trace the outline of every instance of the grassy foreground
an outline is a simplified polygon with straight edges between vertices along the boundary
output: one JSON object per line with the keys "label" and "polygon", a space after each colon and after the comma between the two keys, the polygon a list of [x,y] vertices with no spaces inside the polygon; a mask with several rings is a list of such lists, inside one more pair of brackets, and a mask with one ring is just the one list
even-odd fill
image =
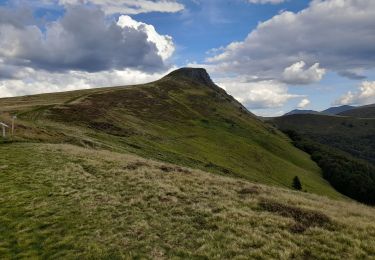
{"label": "grassy foreground", "polygon": [[106,151],[87,149],[70,145],[32,144],[12,144],[0,145],[0,258],[66,258],[70,259],[121,258],[228,258],[327,259],[365,259],[375,258],[375,244],[372,240],[375,236],[375,209],[352,202],[337,201],[311,194],[251,183],[245,180],[226,177],[141,158],[137,156]]}

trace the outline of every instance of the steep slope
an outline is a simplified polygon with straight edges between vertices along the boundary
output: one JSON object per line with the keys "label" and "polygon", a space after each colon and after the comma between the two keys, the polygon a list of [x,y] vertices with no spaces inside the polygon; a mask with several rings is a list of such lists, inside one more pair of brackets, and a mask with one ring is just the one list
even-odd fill
{"label": "steep slope", "polygon": [[295,115],[275,118],[272,121],[277,127],[284,131],[293,130],[306,137],[319,143],[331,146],[346,152],[358,158],[366,160],[375,164],[375,119],[366,119],[337,116],[315,115]]}
{"label": "steep slope", "polygon": [[362,106],[348,111],[342,112],[338,115],[347,116],[361,118],[375,118],[375,104],[371,104],[373,105]]}
{"label": "steep slope", "polygon": [[0,255],[2,259],[194,259],[369,259],[375,258],[375,245],[372,239],[375,235],[375,209],[357,203],[332,200],[311,194],[255,184],[239,179],[226,177],[145,159],[132,155],[101,150],[87,149],[65,144],[40,144],[15,143],[0,145]]}
{"label": "steep slope", "polygon": [[290,187],[294,176],[299,176],[306,191],[336,197],[341,197],[321,176],[321,171],[308,155],[295,148],[284,135],[259,120],[223,90],[214,84],[205,70],[185,68],[175,71],[158,81],[144,85],[51,94],[11,99],[0,100],[1,107],[9,113],[2,118],[9,121],[11,114],[18,114],[15,140],[20,141],[62,142],[94,147],[100,147],[120,152],[131,152],[147,158],[151,158],[230,176],[235,176],[258,182],[286,187]]}
{"label": "steep slope", "polygon": [[346,105],[342,105],[344,106],[332,107],[320,112],[327,115],[337,115],[344,112],[349,111],[356,108],[357,107]]}

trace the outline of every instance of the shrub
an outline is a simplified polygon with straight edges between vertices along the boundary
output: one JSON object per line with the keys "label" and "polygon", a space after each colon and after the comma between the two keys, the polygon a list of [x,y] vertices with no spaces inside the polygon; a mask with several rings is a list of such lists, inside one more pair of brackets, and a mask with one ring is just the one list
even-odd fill
{"label": "shrub", "polygon": [[297,190],[302,190],[302,185],[299,178],[297,177],[299,176],[296,176],[293,178],[292,187]]}

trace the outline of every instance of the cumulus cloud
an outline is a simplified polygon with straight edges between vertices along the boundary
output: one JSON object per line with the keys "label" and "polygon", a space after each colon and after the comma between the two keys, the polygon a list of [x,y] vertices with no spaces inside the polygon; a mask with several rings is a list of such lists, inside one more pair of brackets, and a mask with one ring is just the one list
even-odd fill
{"label": "cumulus cloud", "polygon": [[305,99],[302,99],[298,105],[298,108],[301,109],[305,108],[311,103],[310,100],[307,99],[307,98],[303,98]]}
{"label": "cumulus cloud", "polygon": [[184,9],[184,5],[180,4],[175,0],[57,0],[62,5],[92,4],[100,7],[107,14],[118,14],[116,13],[125,14],[135,14],[153,12],[160,12],[173,13],[178,12]]}
{"label": "cumulus cloud", "polygon": [[216,80],[217,84],[226,90],[230,94],[234,96],[237,100],[250,109],[256,109],[277,108],[282,107],[285,103],[291,99],[301,97],[298,95],[290,94],[288,91],[288,87],[283,83],[272,80],[266,80],[254,81],[250,82],[245,78],[222,78]]}
{"label": "cumulus cloud", "polygon": [[350,91],[338,99],[335,103],[335,105],[364,105],[371,104],[375,103],[375,81],[365,81],[361,83],[361,84],[358,88],[358,90],[354,92]]}
{"label": "cumulus cloud", "polygon": [[0,6],[0,97],[34,94],[38,93],[64,91],[85,88],[143,83],[158,79],[172,69],[168,59],[173,55],[175,49],[172,37],[159,34],[152,25],[137,21],[126,15],[122,15],[116,20],[108,16],[98,6],[74,5],[67,5],[64,15],[56,20],[41,24],[31,16],[27,16],[30,12]]}
{"label": "cumulus cloud", "polygon": [[72,6],[67,8],[65,16],[59,20],[46,24],[45,31],[34,25],[26,25],[18,28],[8,23],[0,24],[0,56],[6,63],[52,71],[71,70],[79,70],[92,72],[113,69],[121,69],[130,68],[149,71],[165,70],[165,60],[170,57],[174,50],[172,38],[168,36],[159,35],[151,25],[136,22],[129,17],[120,17],[119,25],[114,21],[107,21],[105,14],[100,9],[81,6]]}
{"label": "cumulus cloud", "polygon": [[147,36],[147,40],[155,44],[158,52],[159,56],[161,56],[164,61],[171,57],[175,50],[175,48],[172,37],[167,35],[160,35],[155,29],[153,25],[151,25],[136,21],[129,16],[125,15],[121,15],[117,23],[121,28],[132,28],[138,31],[144,32]]}
{"label": "cumulus cloud", "polygon": [[268,3],[273,4],[277,4],[285,2],[285,0],[248,0],[249,3],[258,4],[266,4]]}
{"label": "cumulus cloud", "polygon": [[28,23],[32,22],[34,20],[32,10],[29,8],[23,7],[13,8],[9,8],[0,6],[0,24],[10,24],[14,26],[15,27],[21,27]]}
{"label": "cumulus cloud", "polygon": [[323,77],[325,73],[325,69],[319,67],[319,63],[316,63],[311,66],[312,67],[306,68],[306,64],[304,61],[300,61],[296,63],[295,63],[289,67],[285,68],[285,69],[283,73],[283,81],[289,84],[308,84],[320,81]]}
{"label": "cumulus cloud", "polygon": [[243,75],[256,75],[260,77],[273,77],[281,80],[285,68],[302,60],[307,64],[314,64],[319,63],[324,68],[331,71],[340,72],[362,69],[370,69],[375,67],[375,0],[313,0],[307,8],[297,13],[285,11],[264,22],[260,23],[247,37],[244,41],[234,42],[225,47],[222,52],[207,59],[208,62],[218,67],[221,71],[235,73]]}

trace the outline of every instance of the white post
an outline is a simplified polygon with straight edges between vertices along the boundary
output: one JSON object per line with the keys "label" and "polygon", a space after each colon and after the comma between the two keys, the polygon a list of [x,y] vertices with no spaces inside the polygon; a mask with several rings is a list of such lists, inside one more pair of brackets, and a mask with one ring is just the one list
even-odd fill
{"label": "white post", "polygon": [[4,139],[6,136],[6,128],[9,128],[9,126],[1,122],[0,123],[1,127],[2,125],[2,133]]}
{"label": "white post", "polygon": [[11,134],[13,138],[14,132],[14,125],[15,119],[18,117],[14,116],[12,118],[12,123]]}

